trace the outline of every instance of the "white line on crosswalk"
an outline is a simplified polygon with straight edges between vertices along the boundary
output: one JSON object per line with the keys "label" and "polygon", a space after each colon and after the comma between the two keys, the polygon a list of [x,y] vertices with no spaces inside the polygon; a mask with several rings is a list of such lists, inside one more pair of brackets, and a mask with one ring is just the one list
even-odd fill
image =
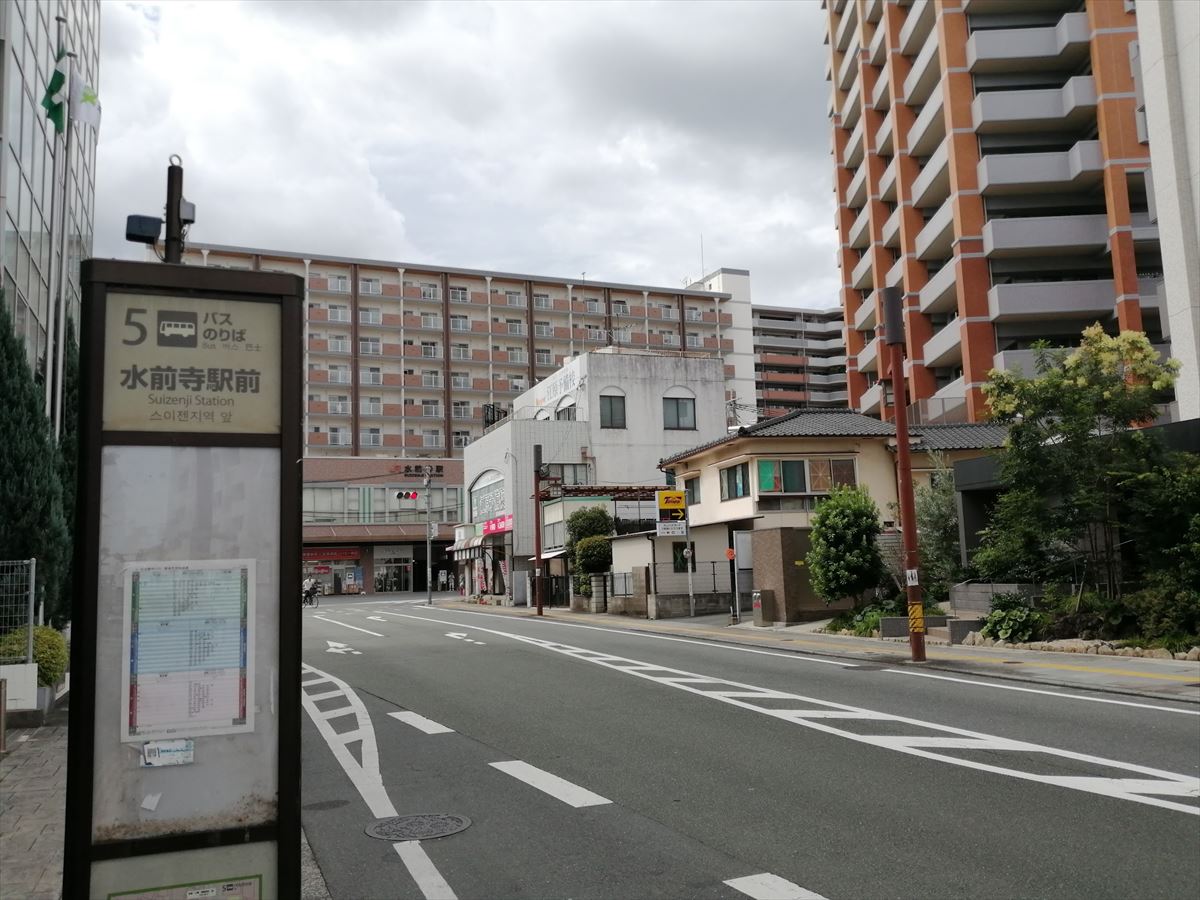
{"label": "white line on crosswalk", "polygon": [[778,876],[768,873],[762,873],[728,880],[723,883],[756,900],[825,900],[822,896],[798,886]]}
{"label": "white line on crosswalk", "polygon": [[490,762],[491,766],[575,808],[611,804],[610,800],[543,770],[521,761]]}

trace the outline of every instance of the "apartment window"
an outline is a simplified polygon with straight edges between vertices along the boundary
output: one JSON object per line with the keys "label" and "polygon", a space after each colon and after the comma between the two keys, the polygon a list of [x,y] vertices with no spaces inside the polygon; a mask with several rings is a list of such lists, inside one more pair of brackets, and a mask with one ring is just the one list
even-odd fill
{"label": "apartment window", "polygon": [[331,336],[327,346],[329,352],[346,353],[350,353],[350,342],[348,338],[344,336]]}
{"label": "apartment window", "polygon": [[328,321],[335,322],[349,323],[351,321],[350,310],[348,306],[336,305],[331,304],[328,308]]}
{"label": "apartment window", "polygon": [[528,358],[524,348],[510,346],[506,348],[507,358],[510,363],[526,363]]}
{"label": "apartment window", "polygon": [[450,329],[453,331],[461,331],[465,332],[470,330],[470,323],[468,317],[464,315],[450,315]]}
{"label": "apartment window", "polygon": [[382,399],[378,397],[368,397],[360,401],[360,412],[365,415],[382,415]]}
{"label": "apartment window", "polygon": [[700,490],[700,480],[698,476],[684,480],[685,501],[688,506],[693,506],[699,504],[701,496]]}
{"label": "apartment window", "polygon": [[586,311],[589,313],[598,314],[602,312],[602,306],[600,301],[596,299],[586,299]]}
{"label": "apartment window", "polygon": [[690,307],[686,309],[686,320],[689,321],[697,322],[702,320],[702,312],[698,309]]}
{"label": "apartment window", "polygon": [[369,355],[381,355],[381,339],[370,337],[368,338],[360,338],[359,343],[359,350],[360,354]]}
{"label": "apartment window", "polygon": [[678,310],[675,306],[661,306],[661,317],[664,319],[678,319]]}
{"label": "apartment window", "polygon": [[560,405],[555,411],[554,418],[560,421],[576,421],[576,407],[573,400]]}
{"label": "apartment window", "polygon": [[547,468],[549,477],[561,479],[562,485],[586,485],[590,483],[589,468],[588,464],[549,464]]}
{"label": "apartment window", "polygon": [[525,307],[525,300],[524,295],[519,292],[511,291],[505,291],[506,305],[513,307]]}
{"label": "apartment window", "polygon": [[441,373],[437,371],[432,371],[426,370],[422,372],[422,386],[438,388],[442,387],[442,380]]}
{"label": "apartment window", "polygon": [[626,301],[613,301],[613,311],[615,315],[624,317],[630,315],[630,309]]}
{"label": "apartment window", "polygon": [[749,463],[742,463],[719,471],[721,501],[742,498],[750,495]]}
{"label": "apartment window", "polygon": [[631,342],[631,329],[627,327],[612,330],[613,342],[619,344],[627,344]]}
{"label": "apartment window", "polygon": [[374,278],[365,278],[360,279],[359,286],[360,293],[377,295],[381,294],[381,283],[380,279]]}
{"label": "apartment window", "polygon": [[539,294],[535,293],[533,296],[534,304],[535,308],[544,309],[548,309],[552,308],[552,302],[550,296],[547,294]]}
{"label": "apartment window", "polygon": [[449,298],[451,302],[466,303],[470,301],[468,289],[465,287],[450,287],[449,292]]}
{"label": "apartment window", "polygon": [[326,277],[328,278],[328,290],[334,292],[343,292],[348,293],[350,289],[348,276],[342,275],[331,275]]}
{"label": "apartment window", "polygon": [[588,341],[602,341],[604,338],[604,330],[594,326],[587,326],[586,337]]}
{"label": "apartment window", "polygon": [[456,344],[451,346],[451,358],[458,360],[467,360],[471,358],[471,354],[469,345],[463,344]]}
{"label": "apartment window", "polygon": [[470,431],[455,431],[452,433],[453,437],[453,446],[456,448],[464,448],[470,443],[471,437]]}
{"label": "apartment window", "polygon": [[425,448],[438,448],[443,446],[442,434],[439,429],[428,429],[423,431],[422,436],[422,443]]}
{"label": "apartment window", "polygon": [[512,379],[511,385],[511,389],[515,391],[525,391],[527,386],[524,378],[517,377]]}
{"label": "apartment window", "polygon": [[349,384],[351,381],[351,374],[348,366],[330,366],[328,370],[328,381],[331,383],[338,383]]}
{"label": "apartment window", "polygon": [[329,431],[329,444],[332,446],[350,446],[352,442],[352,437],[350,432],[344,428],[331,427]]}
{"label": "apartment window", "polygon": [[440,349],[435,342],[423,342],[421,344],[422,356],[426,358],[440,358]]}
{"label": "apartment window", "polygon": [[451,383],[453,388],[462,389],[468,389],[472,387],[471,378],[468,373],[460,372],[451,372]]}
{"label": "apartment window", "polygon": [[455,419],[465,419],[470,418],[470,401],[459,401],[457,400],[452,402],[452,414]]}
{"label": "apartment window", "polygon": [[535,360],[537,365],[546,366],[552,365],[552,354],[550,350],[546,349],[535,349]]}
{"label": "apartment window", "polygon": [[360,444],[365,447],[378,447],[382,446],[382,435],[380,429],[373,428],[360,432]]}
{"label": "apartment window", "polygon": [[696,430],[695,407],[695,402],[693,398],[663,398],[663,406],[664,428],[670,430]]}
{"label": "apartment window", "polygon": [[420,287],[422,300],[436,300],[440,299],[440,291],[439,286],[435,283],[422,283]]}
{"label": "apartment window", "polygon": [[370,385],[378,385],[382,384],[382,370],[377,367],[368,367],[367,369],[360,371],[360,383]]}
{"label": "apartment window", "polygon": [[663,331],[661,334],[664,346],[679,346],[679,336],[675,332]]}
{"label": "apartment window", "polygon": [[699,334],[689,333],[687,336],[687,345],[690,347],[701,347],[701,338]]}
{"label": "apartment window", "polygon": [[534,335],[540,337],[553,337],[553,328],[549,322],[534,322]]}
{"label": "apartment window", "polygon": [[330,414],[341,415],[346,415],[350,414],[350,406],[349,397],[344,395],[331,397],[328,404],[328,409]]}
{"label": "apartment window", "polygon": [[625,397],[621,396],[600,396],[600,412],[601,428],[626,429]]}
{"label": "apartment window", "polygon": [[804,460],[773,460],[759,459],[757,463],[759,493],[807,493],[806,465]]}
{"label": "apartment window", "polygon": [[428,400],[421,401],[422,416],[429,417],[440,417],[441,413],[440,404],[438,401]]}
{"label": "apartment window", "polygon": [[423,313],[421,316],[421,327],[428,328],[441,328],[443,324],[441,315]]}
{"label": "apartment window", "polygon": [[521,320],[515,319],[507,319],[505,324],[506,324],[508,333],[514,335],[524,335],[526,332],[525,324]]}
{"label": "apartment window", "polygon": [[378,308],[362,308],[359,312],[359,320],[360,324],[376,325],[381,324],[382,320],[381,310]]}

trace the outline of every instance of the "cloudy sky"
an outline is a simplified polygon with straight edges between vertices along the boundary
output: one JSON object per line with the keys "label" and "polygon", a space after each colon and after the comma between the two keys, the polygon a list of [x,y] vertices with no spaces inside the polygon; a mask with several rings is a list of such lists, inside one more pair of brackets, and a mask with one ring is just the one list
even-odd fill
{"label": "cloudy sky", "polygon": [[763,2],[419,2],[279,0],[129,3],[110,0],[103,5],[100,94],[104,110],[98,164],[96,255],[140,258],[139,248],[122,240],[125,214],[161,212],[167,156],[177,152],[185,162],[185,195],[198,206],[191,240],[425,263],[668,285],[700,274],[702,233],[705,265],[749,268],[756,303],[827,306],[835,304],[837,279],[820,4],[815,0]]}

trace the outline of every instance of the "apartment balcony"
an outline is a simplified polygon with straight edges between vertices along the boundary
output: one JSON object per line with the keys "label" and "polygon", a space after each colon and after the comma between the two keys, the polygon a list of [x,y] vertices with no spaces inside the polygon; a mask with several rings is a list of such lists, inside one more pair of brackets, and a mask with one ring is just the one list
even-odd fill
{"label": "apartment balcony", "polygon": [[848,233],[848,238],[850,246],[861,251],[870,245],[869,224],[869,206],[864,206],[859,212]]}
{"label": "apartment balcony", "polygon": [[852,38],[856,36],[858,22],[857,9],[857,4],[850,4],[844,10],[835,33],[835,45],[839,51],[846,52],[851,43]]}
{"label": "apartment balcony", "polygon": [[1098,253],[1106,249],[1108,241],[1107,216],[1100,214],[992,219],[985,224],[983,230],[984,251],[987,256],[995,258],[1025,256],[1053,256],[1063,254],[1077,254]]}
{"label": "apartment balcony", "polygon": [[1037,364],[1038,350],[1026,349],[1028,350],[1009,350],[996,353],[993,357],[993,368],[1001,371],[1018,372],[1026,376],[1034,376],[1037,372]]}
{"label": "apartment balcony", "polygon": [[881,235],[884,245],[890,248],[895,249],[899,247],[900,239],[900,230],[901,210],[899,207],[891,213],[881,229]]}
{"label": "apartment balcony", "polygon": [[851,180],[847,190],[846,202],[849,206],[856,209],[864,207],[867,199],[866,183],[868,171],[867,166],[859,166]]}
{"label": "apartment balcony", "polygon": [[868,61],[873,65],[878,66],[882,66],[886,58],[886,35],[884,27],[881,25],[876,27],[868,46]]}
{"label": "apartment balcony", "polygon": [[893,156],[895,147],[895,113],[892,109],[883,119],[877,132],[875,144],[879,155],[887,157]]}
{"label": "apartment balcony", "polygon": [[854,267],[851,274],[851,286],[856,289],[863,290],[873,287],[872,278],[872,266],[870,253],[864,253],[859,261]]}
{"label": "apartment balcony", "polygon": [[881,176],[879,188],[881,199],[888,202],[896,202],[897,197],[896,190],[898,170],[898,164],[897,160],[893,158],[885,169]]}
{"label": "apartment balcony", "polygon": [[865,7],[865,17],[866,21],[874,23],[878,22],[882,16],[884,0],[867,0]]}
{"label": "apartment balcony", "polygon": [[959,319],[955,318],[936,332],[926,341],[922,353],[923,362],[926,367],[942,367],[954,364],[962,360],[962,353],[960,327],[961,323]]}
{"label": "apartment balcony", "polygon": [[[864,157],[864,146],[865,120],[860,118],[853,127],[847,142],[845,152],[845,165],[852,168],[860,167]],[[843,118],[843,127],[850,127],[850,123]]]}
{"label": "apartment balcony", "polygon": [[910,57],[917,55],[923,44],[933,31],[936,17],[934,0],[915,0],[910,6],[899,36],[901,52]]}
{"label": "apartment balcony", "polygon": [[861,110],[862,82],[861,78],[856,78],[847,92],[842,107],[842,123],[844,127],[853,127],[861,122]]}
{"label": "apartment balcony", "polygon": [[953,201],[948,198],[919,232],[915,241],[915,251],[918,259],[942,259],[950,256],[954,237]]}
{"label": "apartment balcony", "polygon": [[861,303],[854,315],[854,329],[858,331],[873,332],[877,324],[877,315],[875,294],[873,293]]}
{"label": "apartment balcony", "polygon": [[939,86],[940,72],[937,34],[931,33],[913,62],[909,73],[904,82],[903,91],[905,102],[912,106],[926,103],[934,90]]}
{"label": "apartment balcony", "polygon": [[990,196],[1005,194],[1027,194],[1037,191],[1056,192],[1094,186],[1102,179],[1104,163],[1099,140],[1079,141],[1070,150],[1059,152],[989,155],[982,158],[978,165],[978,179],[981,192]]}
{"label": "apartment balcony", "polygon": [[882,340],[878,335],[865,344],[865,345],[858,355],[858,370],[861,372],[873,371],[878,368],[879,356]]}
{"label": "apartment balcony", "polygon": [[979,134],[1008,133],[1028,131],[1075,130],[1094,122],[1097,99],[1094,78],[1089,75],[1071,77],[1062,88],[1030,90],[995,91],[978,94],[972,103],[973,125]]}
{"label": "apartment balcony", "polygon": [[955,267],[953,261],[949,261],[935,274],[931,276],[925,285],[919,291],[919,306],[920,312],[925,314],[947,312],[957,307],[957,301]]}
{"label": "apartment balcony", "polygon": [[858,70],[856,53],[845,53],[838,68],[836,87],[843,91],[848,91],[857,75]]}
{"label": "apartment balcony", "polygon": [[950,171],[948,163],[948,149],[949,141],[943,139],[934,152],[926,161],[921,171],[913,183],[913,205],[922,208],[939,206],[950,194]]}
{"label": "apartment balcony", "polygon": [[907,145],[912,156],[930,156],[945,137],[945,124],[943,112],[943,92],[939,85],[933,92],[914,122],[907,136]]}
{"label": "apartment balcony", "polygon": [[[993,285],[988,293],[989,315],[993,321],[1031,321],[1061,319],[1106,319],[1114,315],[1116,291],[1114,282],[1110,279],[1091,281],[1030,282]],[[1158,279],[1139,279],[1138,284],[1141,308],[1145,311],[1158,310]]]}
{"label": "apartment balcony", "polygon": [[903,279],[904,263],[904,259],[902,256],[893,264],[886,274],[885,279],[885,285],[888,287],[896,287],[902,285]]}
{"label": "apartment balcony", "polygon": [[1064,15],[1055,26],[984,30],[973,32],[967,42],[967,66],[973,74],[1036,71],[1053,71],[1074,70],[1089,57],[1091,30],[1086,12],[1073,12]]}
{"label": "apartment balcony", "polygon": [[[890,104],[890,98],[888,89],[890,82],[890,67],[884,66],[880,71],[872,91],[871,100],[872,107],[876,110],[880,110],[888,108]],[[882,32],[882,28],[878,31]]]}
{"label": "apartment balcony", "polygon": [[971,15],[987,15],[1052,11],[1056,10],[1064,12],[1079,6],[1078,0],[962,0],[963,11]]}
{"label": "apartment balcony", "polygon": [[865,390],[860,399],[859,411],[864,414],[878,413],[881,408],[883,398],[884,382],[878,381],[873,385]]}
{"label": "apartment balcony", "polygon": [[938,389],[933,396],[916,401],[908,406],[910,423],[919,425],[964,423],[968,421],[968,413],[965,392],[965,380],[961,377]]}

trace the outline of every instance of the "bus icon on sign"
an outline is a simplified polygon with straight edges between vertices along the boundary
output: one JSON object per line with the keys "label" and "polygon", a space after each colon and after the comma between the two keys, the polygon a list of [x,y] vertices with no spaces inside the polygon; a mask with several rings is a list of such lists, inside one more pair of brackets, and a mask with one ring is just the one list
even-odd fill
{"label": "bus icon on sign", "polygon": [[158,346],[177,347],[197,347],[197,316],[195,312],[165,310],[158,313],[158,329],[157,342]]}

